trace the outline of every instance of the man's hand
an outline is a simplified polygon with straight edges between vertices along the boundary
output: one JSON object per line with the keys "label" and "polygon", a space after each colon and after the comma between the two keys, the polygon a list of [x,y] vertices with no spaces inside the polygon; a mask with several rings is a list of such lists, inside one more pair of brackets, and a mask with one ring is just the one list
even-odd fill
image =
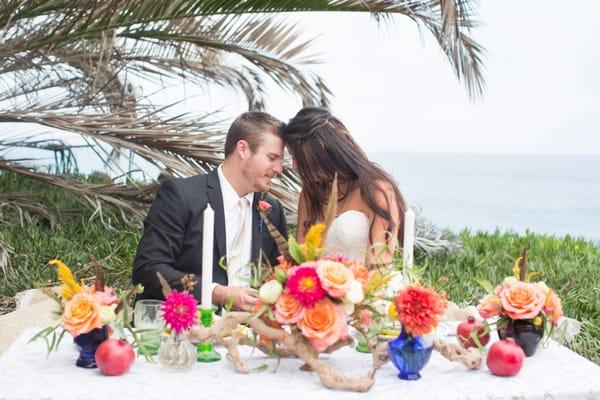
{"label": "man's hand", "polygon": [[249,287],[235,286],[228,286],[216,285],[212,294],[213,304],[226,305],[232,302],[234,310],[245,311],[251,311],[254,304],[258,299],[258,291]]}

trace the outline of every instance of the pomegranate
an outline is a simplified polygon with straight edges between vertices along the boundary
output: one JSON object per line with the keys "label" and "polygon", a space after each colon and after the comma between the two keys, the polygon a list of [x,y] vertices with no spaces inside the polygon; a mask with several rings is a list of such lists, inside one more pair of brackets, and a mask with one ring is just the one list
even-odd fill
{"label": "pomegranate", "polygon": [[522,367],[525,354],[523,350],[511,337],[510,338],[493,343],[489,350],[487,357],[487,366],[491,373],[498,376],[516,376]]}
{"label": "pomegranate", "polygon": [[95,353],[95,360],[98,367],[104,375],[112,376],[121,375],[128,371],[135,359],[135,354],[132,348],[125,340],[113,339],[108,339],[101,343],[98,347]]}
{"label": "pomegranate", "polygon": [[470,316],[459,324],[456,331],[456,335],[461,345],[465,348],[478,347],[471,335],[472,332],[477,331],[477,337],[481,345],[484,346],[489,342],[490,338],[489,328],[485,327],[482,321],[477,321],[474,317]]}

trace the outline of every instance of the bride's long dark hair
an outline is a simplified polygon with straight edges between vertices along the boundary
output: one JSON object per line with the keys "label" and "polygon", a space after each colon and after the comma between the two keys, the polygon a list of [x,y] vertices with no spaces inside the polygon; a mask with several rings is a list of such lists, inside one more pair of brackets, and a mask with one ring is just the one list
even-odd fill
{"label": "bride's long dark hair", "polygon": [[[404,218],[406,204],[393,178],[375,163],[369,161],[365,153],[354,140],[345,126],[325,108],[307,107],[300,110],[284,129],[284,139],[295,162],[303,185],[303,192],[307,207],[307,218],[304,229],[323,219],[323,207],[329,196],[334,176],[337,172],[340,196],[339,201],[343,201],[357,186],[360,190],[362,199],[376,214],[390,222],[385,230],[392,232],[395,227],[390,211],[391,207],[390,201],[396,201],[399,212],[398,244],[402,247]],[[384,208],[378,204],[375,195],[380,191],[387,200],[388,206]],[[381,181],[386,182],[393,190],[395,199],[390,199],[382,187]]]}

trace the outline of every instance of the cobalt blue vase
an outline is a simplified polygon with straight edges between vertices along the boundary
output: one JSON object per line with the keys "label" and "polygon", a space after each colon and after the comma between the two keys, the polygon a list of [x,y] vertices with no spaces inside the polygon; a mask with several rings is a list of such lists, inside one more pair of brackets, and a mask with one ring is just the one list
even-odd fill
{"label": "cobalt blue vase", "polygon": [[94,329],[87,333],[81,334],[74,338],[74,341],[78,347],[79,351],[79,356],[76,362],[76,365],[83,368],[97,368],[95,360],[95,352],[98,346],[109,337],[108,325],[104,325],[103,327]]}
{"label": "cobalt blue vase", "polygon": [[419,371],[426,365],[430,358],[433,348],[432,344],[427,344],[421,336],[412,337],[403,327],[399,337],[387,343],[389,356],[395,366],[399,370],[398,378],[405,380],[416,380],[421,378]]}

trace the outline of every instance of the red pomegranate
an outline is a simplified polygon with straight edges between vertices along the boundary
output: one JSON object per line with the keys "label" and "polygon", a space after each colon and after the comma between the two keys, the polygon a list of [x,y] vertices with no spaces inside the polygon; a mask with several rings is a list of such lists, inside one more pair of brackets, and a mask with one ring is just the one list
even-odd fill
{"label": "red pomegranate", "polygon": [[95,360],[97,365],[101,372],[105,375],[113,376],[120,375],[128,371],[135,359],[135,354],[131,346],[124,340],[109,339],[101,343],[98,347],[95,353]]}
{"label": "red pomegranate", "polygon": [[510,338],[493,343],[489,350],[487,357],[487,366],[491,373],[498,376],[516,376],[522,367],[525,354],[523,350],[511,337]]}
{"label": "red pomegranate", "polygon": [[489,329],[485,327],[482,321],[477,321],[474,317],[470,316],[465,320],[460,323],[457,328],[456,333],[458,339],[461,345],[466,348],[474,347],[478,347],[472,338],[471,333],[475,331],[477,332],[477,337],[481,345],[484,346],[489,342],[490,336]]}

